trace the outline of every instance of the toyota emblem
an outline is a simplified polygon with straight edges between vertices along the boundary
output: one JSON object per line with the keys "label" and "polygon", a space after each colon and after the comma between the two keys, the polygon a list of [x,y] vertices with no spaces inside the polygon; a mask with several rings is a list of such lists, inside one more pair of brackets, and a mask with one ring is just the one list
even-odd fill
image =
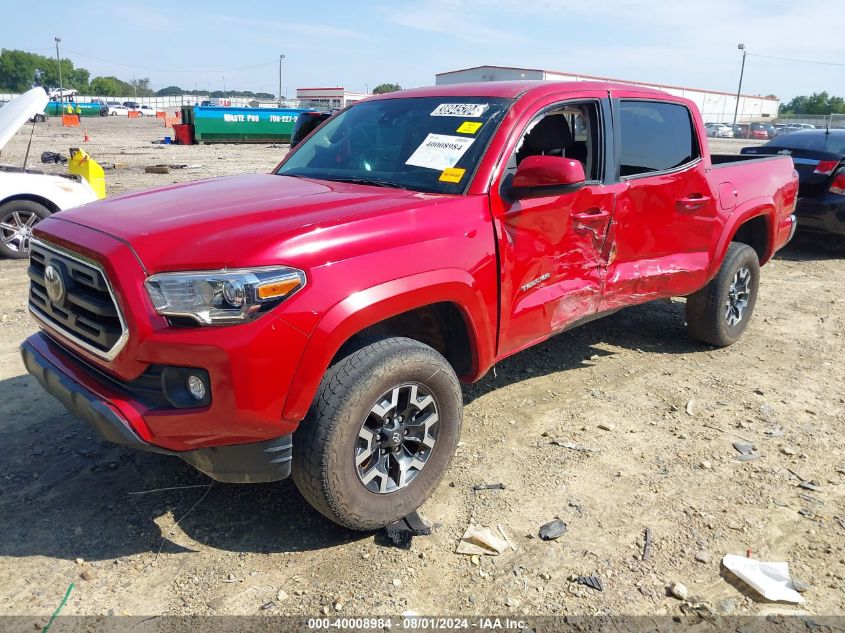
{"label": "toyota emblem", "polygon": [[392,434],[392,440],[393,444],[398,445],[400,444],[402,439],[402,435],[401,433],[397,431]]}
{"label": "toyota emblem", "polygon": [[62,303],[65,297],[66,291],[64,281],[58,268],[52,265],[48,265],[45,269],[44,277],[47,294],[52,303]]}

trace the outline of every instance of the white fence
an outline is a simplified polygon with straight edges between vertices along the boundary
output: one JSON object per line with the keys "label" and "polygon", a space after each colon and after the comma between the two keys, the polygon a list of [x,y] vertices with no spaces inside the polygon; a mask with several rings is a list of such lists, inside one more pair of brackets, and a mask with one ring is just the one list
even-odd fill
{"label": "white fence", "polygon": [[[77,95],[73,98],[76,102],[85,103],[94,101],[115,102],[122,103],[128,101],[133,101],[142,105],[147,105],[158,110],[162,110],[181,107],[183,105],[195,105],[205,101],[210,101],[216,105],[227,105],[235,107],[249,107],[254,103],[258,103],[257,107],[278,107],[278,102],[274,100],[257,99],[245,97],[211,98],[207,95],[198,95],[185,94],[176,96],[156,97],[113,96]],[[0,93],[0,102],[7,102],[20,95],[15,93]],[[299,107],[300,102],[296,100],[287,100],[282,102],[282,107]]]}

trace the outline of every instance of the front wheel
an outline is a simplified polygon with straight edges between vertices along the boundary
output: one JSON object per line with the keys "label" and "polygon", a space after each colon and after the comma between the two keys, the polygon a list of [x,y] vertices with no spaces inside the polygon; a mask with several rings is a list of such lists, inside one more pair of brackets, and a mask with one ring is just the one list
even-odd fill
{"label": "front wheel", "polygon": [[395,337],[378,340],[346,354],[331,366],[323,380],[311,409],[294,435],[292,475],[300,492],[317,510],[336,523],[355,530],[378,529],[402,518],[421,506],[435,488],[446,471],[458,442],[462,421],[462,396],[457,377],[445,358],[432,348],[412,339]]}
{"label": "front wheel", "polygon": [[705,287],[688,297],[686,305],[687,330],[691,337],[714,346],[724,347],[736,342],[744,332],[751,318],[756,302],[759,285],[760,269],[757,253],[750,246],[732,241],[718,273]]}
{"label": "front wheel", "polygon": [[40,221],[50,216],[50,211],[43,205],[30,200],[13,200],[0,205],[0,256],[15,259],[23,259],[28,258],[33,227]]}

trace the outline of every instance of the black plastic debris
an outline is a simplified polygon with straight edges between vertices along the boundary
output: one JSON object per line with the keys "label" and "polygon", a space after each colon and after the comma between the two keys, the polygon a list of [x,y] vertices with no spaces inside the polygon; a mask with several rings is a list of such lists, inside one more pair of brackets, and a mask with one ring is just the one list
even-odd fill
{"label": "black plastic debris", "polygon": [[431,534],[433,528],[430,524],[420,517],[418,513],[415,511],[405,517],[385,527],[385,531],[388,539],[395,546],[405,549],[410,549],[413,536],[426,536]]}
{"label": "black plastic debris", "polygon": [[648,560],[650,556],[651,546],[653,541],[652,532],[651,528],[646,527],[645,530],[644,539],[644,543],[642,555],[642,560],[644,561]]}
{"label": "black plastic debris", "polygon": [[563,535],[567,530],[567,526],[565,522],[558,518],[540,527],[539,534],[542,540],[551,540],[556,539]]}
{"label": "black plastic debris", "polygon": [[496,490],[502,490],[506,489],[505,484],[501,483],[481,483],[473,486],[473,491]]}
{"label": "black plastic debris", "polygon": [[598,591],[603,591],[603,586],[600,579],[596,576],[577,576],[573,578],[574,582],[581,584]]}
{"label": "black plastic debris", "polygon": [[46,152],[42,152],[40,159],[42,163],[47,164],[51,164],[66,163],[68,158],[60,153],[48,151],[44,151]]}

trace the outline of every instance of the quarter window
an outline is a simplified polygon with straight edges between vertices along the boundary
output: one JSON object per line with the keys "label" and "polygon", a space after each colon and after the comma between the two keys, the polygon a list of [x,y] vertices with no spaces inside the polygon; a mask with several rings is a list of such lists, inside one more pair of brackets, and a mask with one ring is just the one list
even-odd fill
{"label": "quarter window", "polygon": [[676,169],[701,157],[689,110],[684,106],[665,102],[625,101],[620,102],[620,130],[621,136],[620,173],[621,177]]}

